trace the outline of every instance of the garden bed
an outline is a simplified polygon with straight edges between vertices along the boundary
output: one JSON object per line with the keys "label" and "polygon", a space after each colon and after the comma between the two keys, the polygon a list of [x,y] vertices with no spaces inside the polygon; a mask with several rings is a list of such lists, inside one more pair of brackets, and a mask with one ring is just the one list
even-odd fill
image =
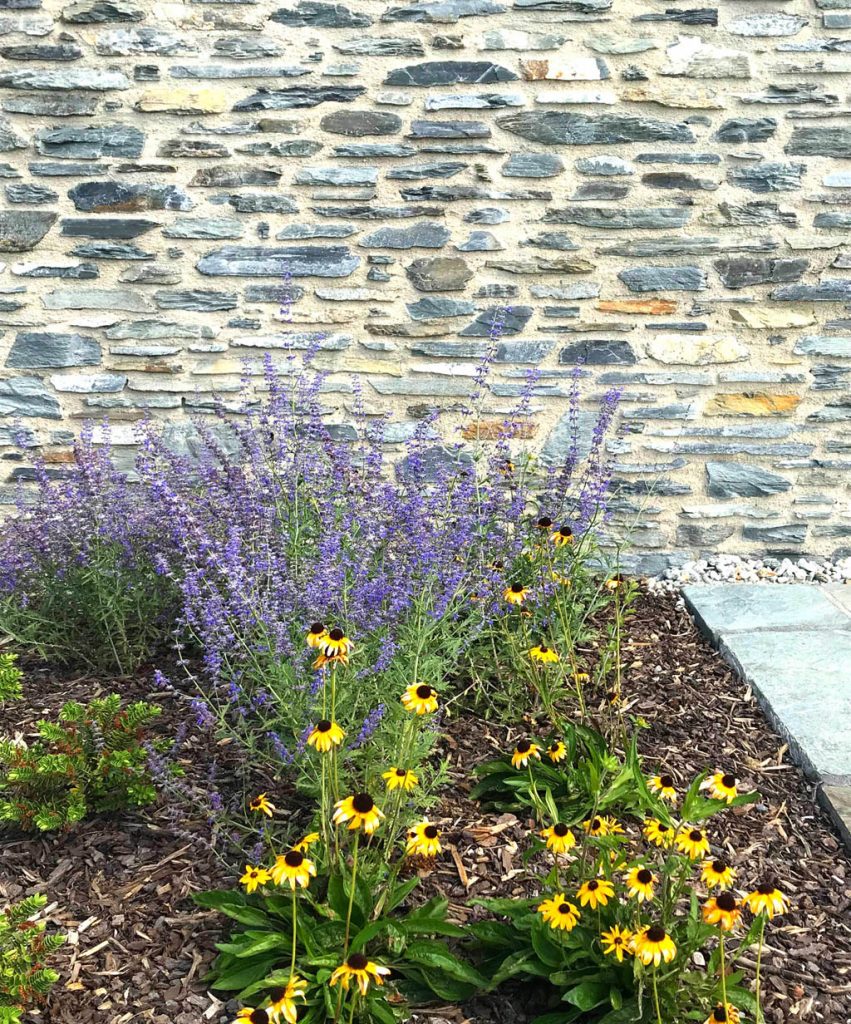
{"label": "garden bed", "polygon": [[[700,635],[674,597],[641,595],[626,628],[624,698],[629,713],[646,721],[637,738],[648,769],[669,771],[681,785],[707,766],[735,771],[744,789],[759,789],[761,802],[728,811],[713,832],[735,862],[747,860],[749,876],[771,873],[792,901],[793,911],[772,924],[764,956],[764,1014],[768,1024],[802,1021],[836,1024],[851,1019],[851,863],[809,786],[763,718],[752,697]],[[144,1020],[157,1024],[220,1024],[233,1020],[237,1004],[212,1000],[203,980],[222,930],[222,918],[193,904],[191,894],[234,881],[203,842],[204,822],[176,817],[175,806],[163,801],[145,813],[91,817],[66,834],[33,837],[20,834],[5,838],[0,876],[0,903],[36,891],[50,894],[49,920],[72,935],[55,959],[61,977],[44,1008],[30,1017],[46,1024],[124,1024]],[[486,913],[467,904],[471,898],[537,895],[538,879],[527,879],[522,853],[533,819],[483,811],[470,797],[476,766],[509,750],[524,724],[509,730],[459,702],[450,704],[441,751],[448,759],[451,773],[432,818],[440,827],[445,850],[424,883],[424,895],[447,895],[453,919],[467,922]],[[7,705],[6,731],[26,733],[64,701],[119,689],[126,698],[152,700],[165,709],[157,731],[172,737],[186,719],[184,698],[154,688],[149,672],[120,682],[58,672],[32,664],[26,666],[25,701]],[[513,983],[496,996],[418,1013],[417,1020],[504,1024],[522,1024],[541,1011],[540,985]],[[205,730],[191,729],[177,756],[189,779],[203,785],[215,760],[218,788],[242,785],[242,765]]]}

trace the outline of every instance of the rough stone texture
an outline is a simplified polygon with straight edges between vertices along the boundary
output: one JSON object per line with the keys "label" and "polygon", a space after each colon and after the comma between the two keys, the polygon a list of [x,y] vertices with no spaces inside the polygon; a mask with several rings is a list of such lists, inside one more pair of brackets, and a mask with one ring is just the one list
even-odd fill
{"label": "rough stone texture", "polygon": [[[317,364],[328,373],[327,407],[348,432],[350,370],[361,374],[370,411],[395,413],[394,452],[421,411],[437,406],[442,437],[457,438],[458,415],[502,303],[511,305],[489,378],[485,415],[500,423],[522,392],[529,366],[541,370],[518,444],[534,444],[552,460],[569,450],[567,409],[573,363],[583,360],[583,417],[593,424],[593,403],[604,387],[621,383],[627,433],[616,442],[618,508],[613,526],[639,519],[634,544],[682,550],[791,548],[829,555],[847,543],[851,401],[850,128],[846,111],[851,82],[848,0],[823,0],[823,18],[796,0],[768,10],[731,2],[719,7],[667,6],[654,0],[420,0],[390,4],[371,0],[196,0],[180,3],[104,0],[31,0],[32,13],[0,17],[0,419],[28,418],[36,448],[61,463],[68,445],[55,420],[74,426],[95,408],[128,422],[148,414],[176,418],[209,410],[212,392],[238,389],[245,358],[318,344]],[[806,498],[823,495],[816,523]],[[8,459],[0,491],[20,464]],[[0,0],[13,13],[22,0]]]}

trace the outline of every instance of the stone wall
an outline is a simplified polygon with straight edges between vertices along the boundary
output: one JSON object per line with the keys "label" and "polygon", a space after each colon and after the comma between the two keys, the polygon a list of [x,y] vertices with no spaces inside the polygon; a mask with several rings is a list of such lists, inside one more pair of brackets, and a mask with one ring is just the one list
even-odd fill
{"label": "stone wall", "polygon": [[367,408],[396,413],[391,439],[401,441],[434,405],[445,411],[438,422],[451,434],[498,308],[511,304],[485,410],[494,423],[510,407],[532,365],[541,369],[527,435],[551,457],[563,449],[571,366],[584,356],[589,410],[607,385],[623,384],[626,436],[617,446],[620,520],[631,524],[646,565],[699,550],[849,552],[851,527],[848,497],[851,344],[849,210],[851,0],[670,7],[661,0],[430,0],[408,3],[241,0],[0,0],[0,316],[3,491],[31,472],[9,443],[18,417],[29,442],[61,470],[71,434],[85,418],[109,416],[120,457],[129,459],[133,421],[150,412],[173,418],[175,438],[186,437],[189,417],[239,389],[244,359],[320,341],[329,407],[343,423],[352,409],[351,371],[364,375]]}

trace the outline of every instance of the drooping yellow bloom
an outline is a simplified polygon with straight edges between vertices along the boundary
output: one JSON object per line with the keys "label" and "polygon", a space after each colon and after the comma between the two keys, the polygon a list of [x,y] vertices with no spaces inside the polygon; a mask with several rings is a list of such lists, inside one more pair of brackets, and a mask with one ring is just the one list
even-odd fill
{"label": "drooping yellow bloom", "polygon": [[401,702],[406,709],[418,715],[422,715],[435,712],[438,708],[437,691],[427,683],[413,683],[406,689],[401,698]]}
{"label": "drooping yellow bloom", "polygon": [[652,900],[655,893],[655,886],[658,880],[651,870],[642,866],[634,868],[627,873],[625,880],[628,890],[628,896],[637,899],[639,903]]}
{"label": "drooping yellow bloom", "polygon": [[630,942],[633,933],[628,929],[622,928],[615,924],[610,930],[601,933],[604,955],[615,955],[620,963],[623,961],[625,955],[631,953]]}
{"label": "drooping yellow bloom", "polygon": [[701,879],[707,886],[729,888],[735,879],[736,875],[736,870],[724,860],[705,860],[701,867]]}
{"label": "drooping yellow bloom", "polygon": [[648,840],[655,845],[661,847],[671,845],[675,838],[675,831],[673,826],[667,825],[657,819],[654,818],[646,820],[644,824],[643,833]]}
{"label": "drooping yellow bloom", "polygon": [[722,800],[729,804],[735,799],[738,794],[737,787],[737,781],[734,775],[721,772],[717,772],[702,783],[701,788],[706,788],[712,798],[718,800]]}
{"label": "drooping yellow bloom", "polygon": [[706,834],[702,829],[685,826],[677,834],[675,843],[677,850],[683,853],[692,860],[696,860],[706,857],[710,851],[710,844]]}
{"label": "drooping yellow bloom", "polygon": [[559,854],[566,853],[576,845],[576,839],[574,834],[564,823],[557,823],[554,825],[542,830],[540,834],[546,841],[546,845],[547,849],[554,853]]}
{"label": "drooping yellow bloom", "polygon": [[276,810],[275,805],[270,802],[267,797],[267,793],[264,792],[253,798],[249,803],[249,808],[252,812],[259,813],[271,818]]}
{"label": "drooping yellow bloom", "polygon": [[346,735],[338,724],[326,719],[317,722],[307,737],[307,744],[313,746],[319,753],[327,753],[334,747],[340,745]]}
{"label": "drooping yellow bloom", "polygon": [[756,887],[754,891],[745,896],[743,901],[754,915],[765,913],[770,919],[789,910],[789,902],[786,896],[778,889],[773,881],[767,880]]}
{"label": "drooping yellow bloom", "polygon": [[634,955],[646,965],[653,964],[658,967],[662,961],[669,962],[676,956],[677,948],[673,940],[666,932],[663,926],[656,924],[644,928],[633,935],[631,942],[631,947]]}
{"label": "drooping yellow bloom", "polygon": [[592,879],[581,884],[576,892],[582,906],[588,906],[593,910],[600,906],[606,906],[614,894],[614,888],[611,882],[605,879]]}
{"label": "drooping yellow bloom", "polygon": [[520,583],[514,583],[507,587],[503,592],[504,599],[510,604],[518,606],[522,604],[529,595],[529,589]]}
{"label": "drooping yellow bloom", "polygon": [[574,542],[574,537],[572,529],[565,525],[559,528],[550,534],[550,541],[557,547],[561,547],[569,545]]}
{"label": "drooping yellow bloom", "polygon": [[376,806],[371,796],[365,793],[360,793],[345,798],[336,803],[333,818],[334,823],[339,825],[348,822],[348,830],[362,829],[366,834],[370,834],[376,830],[384,816],[383,812]]}
{"label": "drooping yellow bloom", "polygon": [[354,646],[352,641],[347,637],[341,628],[336,627],[327,632],[326,636],[318,646],[319,646],[324,656],[329,660],[339,659],[345,663]]}
{"label": "drooping yellow bloom", "polygon": [[319,622],[315,622],[310,627],[306,636],[307,645],[312,648],[317,649],[321,647],[328,634],[328,632],[324,624]]}
{"label": "drooping yellow bloom", "polygon": [[390,975],[390,970],[371,961],[362,953],[351,953],[346,961],[332,973],[329,985],[333,986],[340,982],[344,989],[348,990],[351,981],[355,981],[362,996],[366,995],[371,983],[378,985],[383,985],[385,976]]}
{"label": "drooping yellow bloom", "polygon": [[239,880],[245,887],[247,893],[252,893],[260,886],[266,884],[270,881],[270,875],[267,870],[253,865],[245,865],[244,873]]}
{"label": "drooping yellow bloom", "polygon": [[540,746],[527,739],[521,739],[516,745],[510,761],[514,767],[519,769],[526,767],[531,759],[540,759]]}
{"label": "drooping yellow bloom", "polygon": [[740,1024],[741,1017],[738,1009],[733,1004],[729,1003],[723,1004],[718,1004],[710,1014],[705,1023],[706,1024]]}
{"label": "drooping yellow bloom", "polygon": [[272,1023],[277,1024],[282,1020],[289,1024],[296,1024],[298,1015],[297,999],[304,1000],[307,987],[307,982],[296,975],[292,975],[286,987],[276,987],[269,991],[270,1001],[269,1012]]}
{"label": "drooping yellow bloom", "polygon": [[663,774],[652,777],[648,782],[649,788],[663,799],[673,803],[677,800],[677,794],[672,776],[668,774]]}
{"label": "drooping yellow bloom", "polygon": [[319,841],[321,835],[317,832],[312,832],[305,836],[293,846],[293,849],[305,854],[309,849],[310,846]]}
{"label": "drooping yellow bloom", "polygon": [[554,664],[559,662],[560,657],[556,651],[542,643],[530,649],[529,653],[532,660],[540,664]]}
{"label": "drooping yellow bloom", "polygon": [[607,816],[604,818],[606,833],[608,835],[624,835],[625,831],[615,817],[611,816]]}
{"label": "drooping yellow bloom", "polygon": [[425,857],[432,857],[441,852],[440,835],[439,829],[427,820],[416,825],[409,831],[406,849],[407,855],[417,855]]}
{"label": "drooping yellow bloom", "polygon": [[616,591],[626,585],[626,580],[619,574],[616,575],[606,580],[605,584],[605,588],[611,592]]}
{"label": "drooping yellow bloom", "polygon": [[275,863],[269,871],[269,874],[276,885],[289,884],[293,890],[298,886],[304,888],[308,886],[310,878],[316,875],[316,868],[314,863],[306,857],[303,852],[293,848],[285,854],[277,857]]}
{"label": "drooping yellow bloom", "polygon": [[418,785],[418,777],[413,771],[402,768],[392,768],[381,775],[386,783],[388,791],[399,789],[410,791]]}
{"label": "drooping yellow bloom", "polygon": [[718,925],[722,931],[731,931],[735,926],[741,916],[741,907],[733,892],[724,891],[709,899],[705,902],[702,911],[704,921],[710,925]]}
{"label": "drooping yellow bloom", "polygon": [[548,516],[544,515],[537,519],[535,525],[537,529],[543,532],[549,532],[553,525],[553,520]]}
{"label": "drooping yellow bloom", "polygon": [[568,932],[572,930],[578,922],[581,915],[577,907],[568,901],[564,893],[559,893],[538,905],[537,912],[541,914],[544,921],[548,923],[551,928]]}
{"label": "drooping yellow bloom", "polygon": [[239,1010],[233,1024],[264,1024],[272,1024],[271,1018],[266,1010],[262,1008],[243,1007]]}
{"label": "drooping yellow bloom", "polygon": [[553,763],[558,763],[565,759],[567,755],[567,749],[564,743],[560,741],[554,741],[547,747],[547,755]]}

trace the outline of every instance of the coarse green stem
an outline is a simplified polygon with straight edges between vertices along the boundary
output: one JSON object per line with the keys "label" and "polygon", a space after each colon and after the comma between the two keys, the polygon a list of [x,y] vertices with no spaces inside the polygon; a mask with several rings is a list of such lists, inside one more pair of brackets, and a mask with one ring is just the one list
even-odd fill
{"label": "coarse green stem", "polygon": [[295,884],[293,885],[292,896],[292,943],[291,962],[290,979],[295,975],[295,970],[297,947],[297,896]]}
{"label": "coarse green stem", "polygon": [[542,802],[538,793],[532,770],[531,757],[527,762],[527,766],[530,782],[530,791],[535,808],[537,820],[539,824],[543,824],[544,818]]}
{"label": "coarse green stem", "polygon": [[357,992],[353,992],[351,1001],[349,1017],[349,1024],[353,1024],[352,1023],[354,1016],[355,1009],[357,998]]}
{"label": "coarse green stem", "polygon": [[726,975],[725,948],[725,938],[723,930],[719,926],[720,969],[722,1000],[723,1006],[726,1012],[727,1006]]}
{"label": "coarse green stem", "polygon": [[764,1019],[761,1004],[761,969],[766,917],[762,913],[760,928],[758,949],[757,954],[755,980],[755,995],[756,1011],[755,1016],[756,1024],[762,1024]]}
{"label": "coarse green stem", "polygon": [[663,1024],[661,1014],[658,991],[657,974],[658,968],[654,966],[652,974],[653,991],[655,1008],[657,1019],[657,1024]]}
{"label": "coarse green stem", "polygon": [[346,919],[344,949],[344,957],[348,956],[351,920],[357,875],[359,843],[360,835],[359,830],[355,835],[353,851],[353,856],[351,885]]}

